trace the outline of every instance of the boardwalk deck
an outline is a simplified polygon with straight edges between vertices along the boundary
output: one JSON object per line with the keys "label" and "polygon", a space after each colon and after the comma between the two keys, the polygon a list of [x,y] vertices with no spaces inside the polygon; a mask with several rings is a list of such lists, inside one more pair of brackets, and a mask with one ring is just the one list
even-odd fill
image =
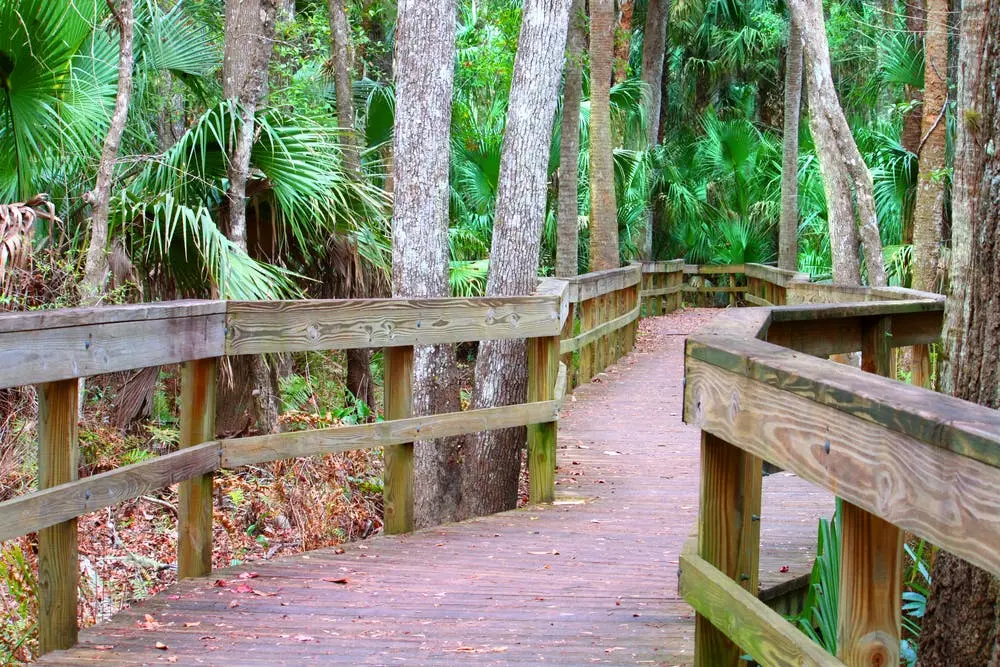
{"label": "boardwalk deck", "polygon": [[[689,665],[692,660],[694,613],[676,594],[678,554],[694,523],[698,504],[699,432],[680,423],[684,335],[711,317],[710,311],[688,311],[643,322],[646,335],[635,352],[570,399],[561,419],[557,502],[403,536],[375,538],[337,550],[327,549],[252,565],[253,579],[247,567],[218,571],[209,578],[188,580],[116,616],[112,622],[82,632],[78,648],[45,656],[42,664],[176,664],[191,665],[536,663]],[[764,587],[807,571],[815,541],[816,517],[832,512],[832,498],[783,473],[765,479],[761,577]]]}

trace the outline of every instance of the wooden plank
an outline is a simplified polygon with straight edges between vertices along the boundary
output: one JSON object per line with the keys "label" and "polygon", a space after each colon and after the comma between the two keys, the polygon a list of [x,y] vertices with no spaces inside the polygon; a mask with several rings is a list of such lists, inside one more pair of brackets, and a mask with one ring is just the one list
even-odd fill
{"label": "wooden plank", "polygon": [[570,284],[568,291],[570,301],[576,303],[599,297],[635,284],[640,283],[642,274],[640,267],[634,265],[626,267],[595,272],[567,279]]}
{"label": "wooden plank", "polygon": [[[996,574],[1000,574],[1000,506],[996,502],[996,489],[1000,487],[1000,469],[921,441],[809,399],[727,371],[689,356],[687,360],[684,420],[839,495],[847,501]],[[873,382],[882,378],[867,375]],[[907,388],[901,382],[892,385]]]}
{"label": "wooden plank", "polygon": [[683,259],[673,259],[675,260],[657,261],[652,261],[632,262],[633,265],[637,264],[641,265],[641,269],[644,274],[665,273],[679,272],[683,270],[685,264]]}
{"label": "wooden plank", "polygon": [[[414,444],[410,441],[384,447],[385,464],[384,481],[384,524],[387,535],[411,532],[414,526]],[[386,420],[403,420],[413,416],[413,377],[414,347],[387,347],[384,352],[384,363]]]}
{"label": "wooden plank", "polygon": [[701,286],[697,287],[688,285],[684,285],[681,291],[684,293],[696,293],[700,294],[715,293],[741,293],[746,290],[746,286]]}
{"label": "wooden plank", "polygon": [[127,500],[133,499],[164,487],[219,469],[221,446],[219,442],[211,442],[176,452],[15,498],[0,504],[0,540],[12,539]]}
{"label": "wooden plank", "polygon": [[725,274],[746,273],[745,265],[741,264],[735,265],[710,265],[704,264],[700,265],[684,264],[683,273],[687,275],[714,275]]}
{"label": "wooden plank", "polygon": [[[900,658],[903,535],[899,528],[851,503],[844,503],[842,512],[841,574],[838,625],[838,657],[851,667],[866,667],[872,665],[897,665]],[[892,319],[885,317],[865,318],[862,330],[862,371],[888,377],[891,370],[891,353]]]}
{"label": "wooden plank", "polygon": [[553,399],[556,402],[561,406],[566,396],[568,383],[568,370],[564,363],[559,362],[559,369],[555,384]]}
{"label": "wooden plank", "polygon": [[748,277],[774,285],[784,287],[791,283],[800,282],[808,283],[810,279],[808,274],[761,264],[752,264],[746,264],[744,272]]}
{"label": "wooden plank", "polygon": [[[579,346],[580,362],[578,378],[580,384],[584,384],[590,381],[595,374],[596,352],[596,346],[593,341]],[[581,331],[587,332],[599,325],[597,304],[596,299],[588,299],[580,303],[581,325]]]}
{"label": "wooden plank", "polygon": [[708,619],[716,627],[729,634],[733,641],[762,665],[788,667],[810,666],[827,667],[843,667],[843,663],[828,654],[817,644],[811,641],[806,635],[695,553],[693,546],[687,546],[680,555],[679,592],[701,617]]}
{"label": "wooden plank", "polygon": [[764,299],[756,296],[749,292],[748,292],[743,295],[743,299],[747,302],[755,306],[771,306],[772,304]]}
{"label": "wooden plank", "polygon": [[644,297],[650,297],[672,295],[684,291],[682,285],[671,285],[666,287],[645,289],[641,292]]}
{"label": "wooden plank", "polygon": [[565,325],[567,318],[571,318],[572,312],[571,308],[573,304],[570,300],[569,287],[569,282],[564,279],[547,277],[539,280],[539,284],[534,294],[536,296],[549,296],[558,298],[560,305],[560,321],[562,325]]}
{"label": "wooden plank", "polygon": [[21,312],[0,313],[0,333],[35,331],[61,328],[170,319],[218,314],[225,314],[227,301],[192,300],[161,302],[112,306],[67,308]]}
{"label": "wooden plank", "polygon": [[[212,514],[213,504],[213,476],[210,471],[182,482],[179,487],[178,518],[178,578],[205,576],[211,573],[212,565],[213,537]],[[182,451],[213,440],[215,436],[216,388],[218,365],[216,358],[186,362],[181,369],[180,432],[179,446]]]}
{"label": "wooden plank", "polygon": [[[781,346],[819,357],[855,352],[862,348],[862,317],[848,317],[782,321],[773,322],[767,333],[767,340]],[[892,315],[892,335],[888,342],[891,347],[901,347],[920,342],[929,343],[939,341],[943,315],[942,311],[903,313]]]}
{"label": "wooden plank", "polygon": [[4,371],[0,378],[0,388],[44,383],[144,367],[170,364],[201,358],[221,356],[224,346],[225,315],[217,314],[117,322],[0,333],[0,366]]}
{"label": "wooden plank", "polygon": [[[902,434],[993,466],[1000,466],[1000,412],[951,397],[888,379],[861,373],[859,369],[791,352],[762,341],[711,335],[710,328],[687,339],[688,354],[698,359],[792,393]],[[728,312],[716,319],[732,317]],[[759,309],[747,309],[741,312],[753,312]]]}
{"label": "wooden plank", "polygon": [[229,468],[282,459],[321,455],[330,453],[397,445],[418,440],[428,440],[551,421],[557,418],[558,401],[540,402],[416,417],[370,424],[248,437],[221,441],[223,466]]}
{"label": "wooden plank", "polygon": [[420,345],[557,335],[562,325],[562,300],[552,296],[517,296],[500,298],[473,298],[322,300],[253,302],[231,302],[229,309],[226,353],[235,355],[320,350]]}
{"label": "wooden plank", "polygon": [[943,312],[942,302],[923,300],[921,301],[893,301],[859,302],[828,304],[811,304],[775,307],[773,313],[774,322],[785,322],[841,318],[895,315],[935,312]]}
{"label": "wooden plank", "polygon": [[[576,304],[569,304],[569,313],[567,319],[564,323],[563,328],[560,334],[560,340],[569,340],[573,338],[573,333],[575,324],[577,303]],[[568,369],[569,385],[571,391],[577,384],[574,380],[574,376],[575,370],[573,360],[573,351],[564,352],[560,349],[562,353],[560,361]]]}
{"label": "wooden plank", "polygon": [[[529,500],[533,503],[550,503],[554,501],[557,430],[557,421],[553,421],[531,424],[527,430],[527,456],[529,471]],[[527,400],[531,403],[546,402],[551,401],[561,403],[561,398],[557,398],[555,385],[558,379],[559,363],[559,337],[530,339],[527,343],[528,379]]]}
{"label": "wooden plank", "polygon": [[[79,573],[77,523],[74,518],[39,531],[38,542],[38,640],[41,653],[72,647],[77,641],[77,592]],[[79,454],[77,416],[79,383],[74,379],[38,386],[38,487],[43,490],[77,479]]]}
{"label": "wooden plank", "polygon": [[570,353],[583,349],[595,341],[630,324],[639,317],[639,308],[637,307],[623,315],[598,326],[585,331],[573,338],[561,341],[560,346],[561,353]]}

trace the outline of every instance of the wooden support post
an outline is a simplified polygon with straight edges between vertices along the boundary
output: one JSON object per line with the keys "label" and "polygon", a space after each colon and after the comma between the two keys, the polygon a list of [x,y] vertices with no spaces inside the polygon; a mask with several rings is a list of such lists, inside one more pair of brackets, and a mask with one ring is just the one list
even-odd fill
{"label": "wooden support post", "polygon": [[[842,540],[840,606],[838,632],[838,657],[850,667],[878,665],[895,665],[899,663],[901,624],[902,556],[903,546],[902,531],[895,526],[845,501],[842,512]],[[862,337],[862,370],[887,377],[891,369],[891,317],[874,317],[864,319]]]}
{"label": "wooden support post", "polygon": [[[625,325],[617,330],[615,334],[615,343],[616,349],[614,361],[616,362],[622,358],[626,353],[626,342],[629,325]],[[628,313],[628,298],[631,288],[624,288],[615,292],[616,310],[616,317],[621,317]]]}
{"label": "wooden support post", "polygon": [[[642,300],[642,309],[640,313],[641,317],[648,317],[652,315],[651,306],[652,297],[647,296],[645,297],[639,296]],[[641,276],[641,280],[640,284],[643,291],[653,289],[652,282],[652,274],[644,273]]]}
{"label": "wooden support post", "polygon": [[[213,473],[207,473],[180,483],[178,509],[178,579],[210,575],[212,568],[213,538]],[[183,449],[215,439],[216,393],[218,365],[216,359],[202,359],[183,363],[181,371],[180,438],[179,447]]]}
{"label": "wooden support post", "polygon": [[[666,314],[666,301],[668,297],[659,294],[656,298],[655,315],[660,316]],[[660,289],[667,286],[667,274],[659,272],[654,275],[656,288]]]}
{"label": "wooden support post", "polygon": [[[594,376],[600,373],[606,368],[607,350],[607,336],[605,335],[599,337],[595,344],[595,361]],[[596,304],[596,324],[600,325],[606,322],[608,318],[606,294],[595,298]]]}
{"label": "wooden support post", "polygon": [[911,384],[918,387],[931,388],[930,345],[914,345],[911,349]]}
{"label": "wooden support post", "polygon": [[[698,543],[698,555],[752,593],[757,593],[759,554],[759,515],[761,504],[761,460],[708,433],[703,431],[701,451],[702,476],[701,480]],[[695,667],[726,667],[738,665],[741,651],[724,633],[699,614],[696,618],[695,653]]]}
{"label": "wooden support post", "polygon": [[[44,654],[53,651],[72,647],[77,642],[77,595],[79,574],[77,520],[72,519],[39,531],[38,552],[39,613],[38,627],[40,652]],[[38,480],[40,490],[76,480],[78,476],[78,406],[79,384],[77,378],[39,385],[37,389],[38,403]]]}
{"label": "wooden support post", "polygon": [[[551,503],[554,499],[554,486],[556,459],[557,421],[528,425],[529,500],[533,503]],[[559,337],[542,337],[528,340],[528,402],[553,401],[555,384],[558,375]]]}
{"label": "wooden support post", "polygon": [[[728,277],[728,283],[731,289],[735,289],[736,284],[735,279],[735,274],[729,272]],[[734,291],[729,293],[729,304],[732,308],[736,306],[736,294]]]}
{"label": "wooden support post", "polygon": [[[567,392],[571,391],[578,385],[577,376],[577,370],[574,366],[573,359],[575,353],[569,352],[561,356],[561,362],[566,366],[567,372]],[[560,340],[567,340],[573,338],[574,334],[575,316],[576,304],[570,303],[568,309],[568,314],[560,334]]]}
{"label": "wooden support post", "polygon": [[[410,533],[413,529],[413,443],[384,447],[384,518],[386,534]],[[387,420],[403,419],[413,415],[412,384],[414,350],[412,346],[384,348],[384,376],[385,416]],[[556,341],[556,355],[558,355],[558,337],[554,337]]]}
{"label": "wooden support post", "polygon": [[[597,345],[596,341],[583,346],[580,351],[580,365],[578,377],[579,384],[584,384],[589,382],[595,374],[596,352]],[[587,299],[580,304],[581,314],[581,333],[585,333],[597,326],[597,304],[596,299]]]}
{"label": "wooden support post", "polygon": [[[627,347],[626,352],[631,353],[634,349],[639,322],[639,318],[636,318],[629,326],[628,330]],[[639,298],[640,286],[637,284],[632,287],[629,293],[628,312],[633,311],[639,304]]]}
{"label": "wooden support post", "polygon": [[677,310],[681,307],[683,300],[683,294],[682,290],[684,282],[684,272],[679,270],[672,273],[670,282],[677,290],[671,297],[671,311]]}

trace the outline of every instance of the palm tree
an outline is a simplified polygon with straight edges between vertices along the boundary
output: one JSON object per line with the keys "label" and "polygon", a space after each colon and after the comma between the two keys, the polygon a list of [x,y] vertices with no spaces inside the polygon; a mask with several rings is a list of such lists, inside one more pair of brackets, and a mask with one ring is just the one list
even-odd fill
{"label": "palm tree", "polygon": [[595,271],[619,267],[617,209],[614,186],[613,150],[614,144],[611,125],[610,98],[615,21],[613,0],[590,0],[591,27],[590,44],[591,76],[590,179],[591,200],[590,223],[590,247],[591,269]]}

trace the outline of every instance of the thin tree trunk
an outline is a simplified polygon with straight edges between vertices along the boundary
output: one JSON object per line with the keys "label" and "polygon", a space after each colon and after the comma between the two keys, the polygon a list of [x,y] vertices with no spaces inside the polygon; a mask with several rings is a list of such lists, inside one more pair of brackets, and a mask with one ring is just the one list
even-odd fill
{"label": "thin tree trunk", "polygon": [[[352,178],[359,181],[363,178],[360,160],[360,140],[355,129],[355,115],[352,80],[353,64],[352,47],[345,9],[344,0],[329,0],[328,5],[331,34],[331,56],[333,61],[338,120],[341,130],[340,141],[343,152],[345,169]],[[371,354],[369,349],[351,349],[346,352],[347,374],[347,390],[358,400],[374,408],[374,394],[371,370]],[[364,281],[352,280],[350,294],[339,295],[348,298],[362,298],[368,296],[360,291]],[[351,241],[351,251],[357,253],[356,245]]]}
{"label": "thin tree trunk", "polygon": [[797,270],[798,188],[799,124],[801,107],[803,48],[801,33],[795,19],[790,17],[788,43],[785,62],[786,69],[784,103],[784,122],[781,192],[782,207],[779,229],[779,249],[778,266],[785,270]]}
{"label": "thin tree trunk", "polygon": [[[837,96],[832,77],[829,49],[821,0],[789,0],[788,5],[802,33],[807,64],[810,124],[824,180],[830,229],[834,278],[839,283],[860,284],[860,269],[858,257],[858,237],[863,244],[869,284],[879,286],[887,284],[873,193],[873,180],[853,138]],[[855,199],[858,214],[855,218]]]}
{"label": "thin tree trunk", "polygon": [[576,276],[578,272],[579,218],[578,196],[579,192],[578,173],[580,137],[580,111],[582,91],[582,70],[586,36],[585,0],[573,0],[569,13],[567,43],[564,76],[564,88],[560,151],[560,166],[558,174],[558,202],[556,275],[562,277]]}
{"label": "thin tree trunk", "polygon": [[134,14],[131,0],[126,0],[116,3],[108,2],[120,31],[117,93],[110,125],[103,145],[94,189],[83,197],[91,206],[90,230],[91,236],[85,262],[84,275],[80,286],[83,305],[96,305],[104,296],[109,271],[108,254],[109,208],[114,167],[120,148],[127,120],[133,84],[133,72]]}
{"label": "thin tree trunk", "polygon": [[[656,146],[660,141],[661,126],[660,122],[666,46],[666,36],[669,18],[669,0],[648,0],[644,31],[642,72],[641,76],[648,89],[648,143],[650,147]],[[655,204],[650,201],[650,210],[647,216],[647,224],[642,257],[652,260],[653,244],[653,229]]]}
{"label": "thin tree trunk", "polygon": [[619,7],[618,25],[615,36],[614,84],[626,81],[630,57],[632,28],[634,9],[634,0],[620,0]]}
{"label": "thin tree trunk", "polygon": [[[547,181],[547,167],[562,61],[566,43],[570,0],[525,0],[508,107],[509,111],[501,157],[491,256],[486,292],[488,296],[508,296],[530,294],[536,288],[542,230],[544,225]],[[485,432],[471,439],[463,479],[463,503],[466,515],[484,515],[516,507],[521,451],[524,443],[525,428]],[[476,363],[474,409],[523,403],[527,386],[526,348],[523,340],[482,341]]]}
{"label": "thin tree trunk", "polygon": [[926,0],[925,61],[925,84],[923,100],[922,136],[919,148],[919,172],[915,207],[913,217],[913,287],[918,290],[937,291],[940,284],[938,272],[943,218],[944,180],[946,132],[945,108],[947,103],[948,31],[948,0]]}
{"label": "thin tree trunk", "polygon": [[[1000,155],[990,148],[1000,142],[1000,105],[995,92],[1000,86],[1000,45],[995,36],[1000,33],[1000,0],[970,0],[963,5],[958,74],[958,118],[954,162],[951,266],[943,336],[940,382],[942,392],[1000,410]],[[1000,600],[998,579],[948,553],[941,552],[934,562],[931,591],[920,637],[920,665],[959,667],[1000,665]]]}
{"label": "thin tree trunk", "polygon": [[[922,132],[922,104],[923,96],[922,89],[907,86],[905,92],[906,98],[910,100],[912,107],[904,114],[901,141],[903,148],[915,155],[919,154]],[[905,3],[907,18],[907,30],[919,38],[923,37],[925,20],[924,13],[923,0],[910,0]],[[914,197],[907,198],[902,215],[902,244],[913,244],[913,219]]]}
{"label": "thin tree trunk", "polygon": [[[451,107],[454,76],[456,0],[399,0],[398,7],[395,74],[396,86],[396,111],[392,170],[395,199],[392,227],[393,243],[393,297],[444,297],[449,295],[448,210]],[[414,456],[414,515],[416,525],[423,527],[457,519],[461,491],[461,438],[416,444]],[[453,345],[416,348],[414,362],[414,414],[419,415],[460,410],[459,390]]]}
{"label": "thin tree trunk", "polygon": [[613,154],[614,145],[610,117],[610,89],[615,20],[613,0],[590,0],[591,23],[590,46],[591,75],[590,166],[591,201],[590,222],[590,246],[591,270],[596,271],[620,267],[616,196],[614,187]]}

